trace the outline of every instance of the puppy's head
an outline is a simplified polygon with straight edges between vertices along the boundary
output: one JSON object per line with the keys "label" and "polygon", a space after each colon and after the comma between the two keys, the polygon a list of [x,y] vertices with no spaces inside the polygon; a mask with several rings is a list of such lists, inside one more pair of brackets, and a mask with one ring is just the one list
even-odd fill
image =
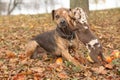
{"label": "puppy's head", "polygon": [[82,24],[87,23],[87,16],[85,12],[82,8],[78,7],[74,8],[76,9],[71,9],[71,11],[70,16],[72,20],[73,18],[74,22],[75,20]]}
{"label": "puppy's head", "polygon": [[71,30],[72,28],[70,21],[72,21],[69,19],[71,19],[69,15],[70,9],[62,8],[58,8],[60,9],[54,10],[52,12],[52,19],[56,22],[57,26],[62,28],[69,27]]}

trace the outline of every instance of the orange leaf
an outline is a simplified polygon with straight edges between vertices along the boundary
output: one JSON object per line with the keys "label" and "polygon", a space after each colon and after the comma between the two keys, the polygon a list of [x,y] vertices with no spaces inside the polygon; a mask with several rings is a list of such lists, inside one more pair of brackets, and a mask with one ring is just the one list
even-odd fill
{"label": "orange leaf", "polygon": [[20,53],[18,56],[18,58],[22,60],[26,58],[25,54],[24,53]]}
{"label": "orange leaf", "polygon": [[26,76],[22,74],[18,74],[14,76],[12,80],[26,80]]}
{"label": "orange leaf", "polygon": [[106,60],[108,63],[112,62],[112,58],[110,57],[106,57]]}
{"label": "orange leaf", "polygon": [[62,58],[59,58],[56,60],[56,64],[62,64],[63,62]]}
{"label": "orange leaf", "polygon": [[15,58],[16,57],[15,53],[14,53],[11,51],[7,51],[6,53],[6,57],[9,58]]}
{"label": "orange leaf", "polygon": [[34,73],[34,80],[44,80],[41,78],[45,75],[43,73],[39,74],[41,73]]}
{"label": "orange leaf", "polygon": [[62,72],[58,74],[58,77],[63,78],[69,78],[67,74],[64,72]]}

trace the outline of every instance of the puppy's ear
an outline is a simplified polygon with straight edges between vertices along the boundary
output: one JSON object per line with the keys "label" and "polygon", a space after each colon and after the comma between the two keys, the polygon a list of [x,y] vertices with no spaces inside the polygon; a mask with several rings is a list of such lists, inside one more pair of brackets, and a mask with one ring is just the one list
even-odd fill
{"label": "puppy's ear", "polygon": [[71,7],[69,10],[69,16],[72,18],[74,18],[74,12],[73,14]]}
{"label": "puppy's ear", "polygon": [[54,20],[55,10],[52,10],[52,20]]}
{"label": "puppy's ear", "polygon": [[70,11],[72,11],[71,7],[69,10]]}

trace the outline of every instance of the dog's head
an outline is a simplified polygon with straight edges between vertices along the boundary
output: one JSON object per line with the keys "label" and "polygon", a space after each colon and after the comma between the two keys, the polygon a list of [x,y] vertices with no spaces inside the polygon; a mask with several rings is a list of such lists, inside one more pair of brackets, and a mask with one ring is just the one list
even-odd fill
{"label": "dog's head", "polygon": [[57,26],[62,28],[69,27],[72,31],[72,26],[73,26],[70,21],[72,21],[69,19],[71,19],[69,15],[69,13],[72,11],[69,9],[64,8],[60,8],[56,10],[53,10],[52,13],[52,19],[56,22]]}

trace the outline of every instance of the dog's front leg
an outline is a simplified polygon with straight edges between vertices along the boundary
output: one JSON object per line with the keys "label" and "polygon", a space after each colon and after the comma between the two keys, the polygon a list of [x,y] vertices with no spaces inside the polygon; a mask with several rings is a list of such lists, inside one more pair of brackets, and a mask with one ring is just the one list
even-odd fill
{"label": "dog's front leg", "polygon": [[78,66],[83,69],[83,67],[80,63],[80,62],[70,55],[70,52],[69,54],[67,50],[63,50],[62,55],[62,56],[70,62],[71,62],[76,66]]}

